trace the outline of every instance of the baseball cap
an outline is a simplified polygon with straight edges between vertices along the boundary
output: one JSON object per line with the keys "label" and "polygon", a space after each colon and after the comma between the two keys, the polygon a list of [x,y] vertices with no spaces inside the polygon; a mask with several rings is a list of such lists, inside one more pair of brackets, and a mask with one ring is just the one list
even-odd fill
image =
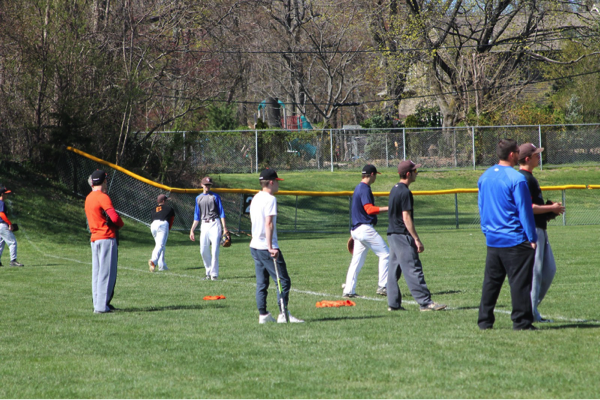
{"label": "baseball cap", "polygon": [[268,169],[263,170],[260,174],[259,180],[264,180],[268,181],[272,180],[283,181],[284,179],[279,178],[276,171],[273,169],[266,168]]}
{"label": "baseball cap", "polygon": [[213,183],[213,179],[210,177],[204,177],[201,182],[202,185],[212,185]]}
{"label": "baseball cap", "polygon": [[4,185],[0,184],[0,194],[7,194],[12,193],[12,191],[7,189]]}
{"label": "baseball cap", "polygon": [[415,170],[421,166],[423,164],[416,164],[412,161],[410,160],[407,160],[400,162],[398,166],[398,172],[401,176],[407,172],[411,172]]}
{"label": "baseball cap", "polygon": [[375,166],[370,164],[368,164],[364,166],[362,170],[362,174],[366,174],[370,175],[374,173],[378,174],[382,174],[379,172],[378,172]]}
{"label": "baseball cap", "polygon": [[530,143],[525,143],[520,146],[519,147],[519,160],[523,160],[527,157],[531,157],[533,154],[537,154],[541,153],[544,149],[543,147],[537,148],[534,144]]}
{"label": "baseball cap", "polygon": [[165,194],[159,194],[157,198],[157,203],[161,203],[169,199]]}
{"label": "baseball cap", "polygon": [[102,184],[105,180],[107,176],[106,172],[103,170],[97,170],[92,173],[92,182],[94,186],[97,186]]}

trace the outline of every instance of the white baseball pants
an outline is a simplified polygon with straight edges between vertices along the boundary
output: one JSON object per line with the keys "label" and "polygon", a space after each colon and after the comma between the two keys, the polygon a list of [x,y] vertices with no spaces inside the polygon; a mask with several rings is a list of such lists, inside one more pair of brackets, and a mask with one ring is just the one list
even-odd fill
{"label": "white baseball pants", "polygon": [[159,271],[166,269],[167,265],[165,259],[165,248],[169,233],[169,222],[167,221],[156,220],[151,223],[150,229],[155,241],[155,246],[153,251],[151,260],[152,260],[154,264],[158,266]]}
{"label": "white baseball pants", "polygon": [[387,245],[381,236],[377,232],[372,225],[361,225],[351,232],[354,242],[353,256],[348,271],[345,286],[343,294],[352,294],[356,293],[356,286],[358,274],[363,267],[369,248],[379,257],[379,287],[386,287],[387,283],[388,270],[389,250]]}
{"label": "white baseball pants", "polygon": [[17,242],[13,232],[9,230],[8,224],[2,223],[0,226],[0,257],[1,257],[6,243],[8,245],[10,253],[10,261],[13,261],[17,259]]}
{"label": "white baseball pants", "polygon": [[206,275],[212,277],[218,277],[219,273],[219,262],[220,242],[222,234],[222,228],[220,220],[216,219],[211,222],[202,221],[201,227],[200,244],[200,251],[204,266],[206,270]]}

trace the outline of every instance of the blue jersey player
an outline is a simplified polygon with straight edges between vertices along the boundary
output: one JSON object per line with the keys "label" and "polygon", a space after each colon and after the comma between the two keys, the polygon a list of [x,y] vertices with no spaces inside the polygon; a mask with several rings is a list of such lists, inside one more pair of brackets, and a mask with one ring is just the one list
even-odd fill
{"label": "blue jersey player", "polygon": [[355,188],[352,200],[351,211],[352,222],[351,235],[354,240],[353,256],[348,271],[342,297],[351,298],[357,297],[356,290],[357,277],[365,261],[368,249],[372,249],[379,259],[379,282],[376,294],[387,296],[386,286],[387,282],[389,250],[387,244],[374,228],[377,223],[377,214],[388,211],[388,207],[375,207],[374,202],[374,197],[371,190],[371,186],[376,180],[378,172],[375,166],[369,164],[363,168],[361,181]]}

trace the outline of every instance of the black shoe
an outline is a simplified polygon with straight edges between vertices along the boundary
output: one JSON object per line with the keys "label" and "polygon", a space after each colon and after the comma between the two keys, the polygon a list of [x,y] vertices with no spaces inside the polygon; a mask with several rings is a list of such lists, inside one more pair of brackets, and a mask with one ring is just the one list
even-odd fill
{"label": "black shoe", "polygon": [[10,266],[19,267],[23,267],[24,265],[20,263],[16,260],[14,260],[10,262]]}
{"label": "black shoe", "polygon": [[110,304],[106,307],[108,307],[110,311],[119,311],[119,309]]}
{"label": "black shoe", "polygon": [[343,298],[355,298],[359,297],[359,295],[355,293],[344,293],[343,296]]}
{"label": "black shoe", "polygon": [[538,328],[532,325],[528,326],[530,327],[522,328],[513,328],[513,330],[518,331],[525,330],[529,330],[534,331],[539,330]]}
{"label": "black shoe", "polygon": [[3,266],[1,262],[0,263],[0,267],[2,267]]}
{"label": "black shoe", "polygon": [[210,281],[211,279],[211,277],[207,275],[208,276],[206,276],[200,280],[204,281],[208,281],[206,280]]}

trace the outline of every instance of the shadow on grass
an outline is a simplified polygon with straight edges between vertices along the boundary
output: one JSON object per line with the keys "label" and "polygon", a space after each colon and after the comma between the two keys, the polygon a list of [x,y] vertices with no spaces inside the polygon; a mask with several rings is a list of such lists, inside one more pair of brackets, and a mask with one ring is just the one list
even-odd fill
{"label": "shadow on grass", "polygon": [[123,313],[146,312],[168,311],[179,310],[198,310],[209,309],[227,308],[228,306],[220,304],[210,304],[202,305],[198,304],[196,305],[176,305],[160,307],[152,307],[154,306],[139,308],[118,308],[117,313]]}
{"label": "shadow on grass", "polygon": [[430,294],[434,295],[443,295],[454,294],[463,293],[463,291],[461,290],[445,290],[447,291],[443,291],[432,293]]}
{"label": "shadow on grass", "polygon": [[600,328],[600,321],[594,320],[590,320],[584,322],[553,326],[549,326],[538,324],[535,325],[542,330],[553,330],[570,329],[575,328],[579,329]]}
{"label": "shadow on grass", "polygon": [[254,279],[257,277],[254,275],[243,276],[239,275],[241,276],[227,276],[227,278],[222,279],[224,280],[241,279]]}
{"label": "shadow on grass", "polygon": [[343,317],[345,316],[337,317],[333,317],[314,319],[307,320],[307,322],[318,322],[337,321],[358,320],[370,319],[381,318],[385,318],[386,316],[381,315],[383,316],[373,316],[351,317]]}

